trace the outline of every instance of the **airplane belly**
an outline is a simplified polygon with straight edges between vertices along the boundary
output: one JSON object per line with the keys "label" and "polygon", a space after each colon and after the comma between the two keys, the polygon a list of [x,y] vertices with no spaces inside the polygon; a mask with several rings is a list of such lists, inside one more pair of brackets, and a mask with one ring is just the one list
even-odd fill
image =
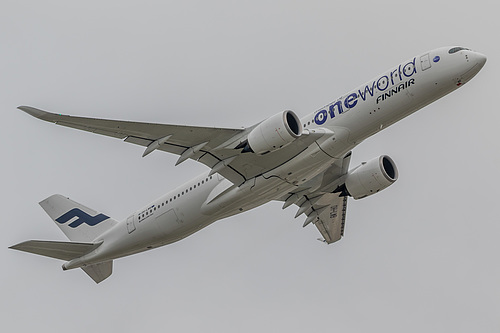
{"label": "airplane belly", "polygon": [[296,189],[301,185],[309,181],[329,167],[335,160],[327,154],[317,144],[313,144],[296,157],[280,166],[260,176],[251,179],[239,186],[232,186],[220,185],[224,188],[215,188],[213,192],[208,198],[202,206],[201,211],[204,215],[211,216],[216,219],[228,217],[252,209],[270,201],[275,200]]}
{"label": "airplane belly", "polygon": [[264,178],[263,175],[249,180],[239,186],[233,186],[218,196],[205,202],[201,207],[201,211],[204,215],[209,216],[213,219],[216,220],[232,216],[259,206],[272,200],[280,197],[291,190],[295,186],[277,177]]}
{"label": "airplane belly", "polygon": [[[312,145],[305,151],[293,159],[283,165],[264,174],[264,178],[268,178],[275,177],[280,179],[284,182],[289,185],[288,192],[292,189],[300,186],[308,182],[325,170],[336,160],[329,155],[316,143]],[[344,144],[335,145],[332,140],[332,144],[336,146],[338,151],[348,151],[349,147]],[[282,196],[282,191],[278,191],[280,192],[276,197]],[[326,147],[325,143],[322,147]]]}

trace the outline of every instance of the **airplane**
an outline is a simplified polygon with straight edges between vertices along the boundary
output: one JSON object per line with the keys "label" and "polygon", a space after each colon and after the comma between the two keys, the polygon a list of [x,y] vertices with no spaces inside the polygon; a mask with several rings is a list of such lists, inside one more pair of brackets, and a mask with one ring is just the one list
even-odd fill
{"label": "airplane", "polygon": [[299,207],[296,216],[305,215],[304,227],[311,224],[316,226],[325,243],[330,244],[340,240],[344,234],[348,198],[361,199],[377,193],[393,184],[398,178],[398,170],[393,160],[387,155],[378,156],[353,168],[349,168],[352,149],[362,141],[462,86],[474,77],[483,67],[487,58],[482,54],[463,47],[443,47],[420,54],[400,63],[357,88],[346,93],[330,104],[300,119],[293,111],[285,110],[251,127],[239,129],[186,126],[87,118],[53,113],[22,105],[19,109],[36,118],[60,125],[116,138],[145,147],[143,157],[155,151],[163,151],[179,155],[176,165],[190,159],[208,166],[210,170],[171,191],[120,221],[75,202],[63,195],[54,195],[40,202],[41,206],[68,238],[70,242],[29,240],[9,248],[63,260],[62,270],[81,268],[98,284],[112,274],[113,260],[176,242],[204,228],[218,220],[250,210],[273,200],[282,201],[284,209],[292,205]]}

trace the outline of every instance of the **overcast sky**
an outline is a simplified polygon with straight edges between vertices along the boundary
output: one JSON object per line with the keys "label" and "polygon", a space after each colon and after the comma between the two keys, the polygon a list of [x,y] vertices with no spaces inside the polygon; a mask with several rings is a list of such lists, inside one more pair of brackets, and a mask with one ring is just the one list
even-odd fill
{"label": "overcast sky", "polygon": [[[497,103],[500,49],[498,11],[491,1],[256,1],[0,1],[0,103],[3,120],[1,135],[2,171],[1,208],[3,212],[0,255],[3,264],[0,303],[1,326],[9,332],[127,332],[165,329],[174,332],[310,332],[328,329],[337,332],[496,332],[500,331],[500,290],[498,194],[499,185],[499,108]],[[176,244],[115,261],[113,276],[97,286],[82,270],[61,271],[62,261],[10,250],[6,247],[28,239],[65,240],[64,236],[37,203],[57,192],[120,220],[180,184],[208,169],[190,160],[175,168],[176,156],[157,151],[142,159],[143,148],[117,140],[61,127],[37,120],[16,109],[18,105],[29,105],[54,112],[115,119],[225,127],[249,126],[288,108],[302,117],[404,60],[428,50],[447,45],[466,46],[488,55],[488,63],[469,84],[361,144],[354,150],[352,166],[381,154],[392,156],[401,172],[398,182],[380,194],[358,201],[350,199],[344,239],[328,246],[315,240],[320,236],[314,225],[302,228],[303,218],[293,219],[296,209],[281,210],[281,203],[274,202],[241,215],[220,221]]]}

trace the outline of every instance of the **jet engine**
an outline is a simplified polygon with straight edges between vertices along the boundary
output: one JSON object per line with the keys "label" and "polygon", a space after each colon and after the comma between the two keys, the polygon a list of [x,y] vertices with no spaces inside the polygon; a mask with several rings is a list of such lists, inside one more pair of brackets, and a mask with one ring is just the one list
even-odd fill
{"label": "jet engine", "polygon": [[300,120],[294,112],[288,110],[277,114],[265,120],[259,124],[249,133],[246,144],[243,148],[243,152],[253,152],[257,154],[262,155],[281,148],[289,144],[302,135],[302,126]]}
{"label": "jet engine", "polygon": [[398,171],[394,162],[389,156],[382,155],[362,164],[348,172],[345,182],[345,188],[349,194],[355,199],[360,199],[376,193],[386,188],[394,183],[398,177]]}

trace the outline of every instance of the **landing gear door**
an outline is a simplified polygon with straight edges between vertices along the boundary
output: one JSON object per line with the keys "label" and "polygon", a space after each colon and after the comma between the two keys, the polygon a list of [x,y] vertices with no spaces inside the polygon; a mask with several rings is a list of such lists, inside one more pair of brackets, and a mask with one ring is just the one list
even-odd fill
{"label": "landing gear door", "polygon": [[135,224],[134,221],[134,215],[128,217],[127,222],[127,227],[128,233],[131,233],[136,230]]}

